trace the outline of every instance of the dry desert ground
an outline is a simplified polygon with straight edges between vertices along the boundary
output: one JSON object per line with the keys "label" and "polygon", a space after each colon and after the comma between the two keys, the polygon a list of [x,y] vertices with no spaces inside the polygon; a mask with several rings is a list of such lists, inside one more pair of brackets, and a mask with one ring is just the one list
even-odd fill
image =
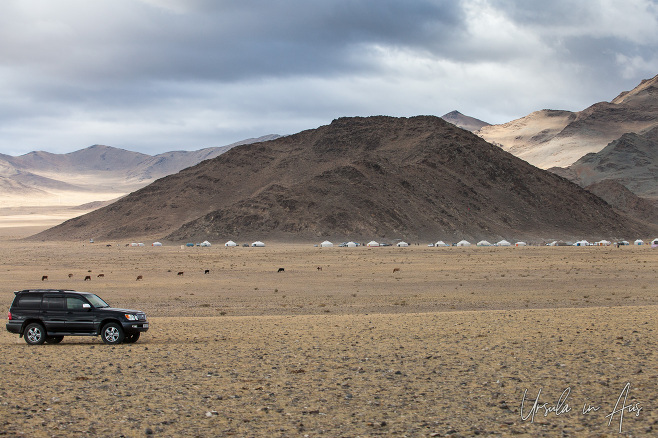
{"label": "dry desert ground", "polygon": [[657,280],[658,250],[645,247],[430,248],[420,245],[407,248],[322,248],[273,242],[264,248],[224,248],[220,243],[209,248],[129,247],[123,242],[26,242],[18,238],[34,230],[0,228],[0,308],[8,309],[16,289],[48,287],[95,292],[113,305],[147,311],[152,328],[134,345],[105,346],[98,338],[68,337],[59,345],[28,346],[23,340],[3,330],[0,337],[0,435],[33,437],[252,436],[514,436],[655,436],[658,432]]}

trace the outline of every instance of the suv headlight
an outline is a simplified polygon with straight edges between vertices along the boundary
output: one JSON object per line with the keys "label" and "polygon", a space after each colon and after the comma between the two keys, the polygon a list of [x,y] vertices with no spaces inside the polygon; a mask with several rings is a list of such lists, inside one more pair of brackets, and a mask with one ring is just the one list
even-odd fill
{"label": "suv headlight", "polygon": [[131,314],[124,314],[125,318],[130,321],[134,321],[138,320],[138,319],[137,315]]}

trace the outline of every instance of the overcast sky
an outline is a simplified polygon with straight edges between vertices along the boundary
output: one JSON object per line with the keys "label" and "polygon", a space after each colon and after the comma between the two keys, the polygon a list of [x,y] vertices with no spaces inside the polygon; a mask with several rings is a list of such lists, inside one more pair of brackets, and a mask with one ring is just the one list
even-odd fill
{"label": "overcast sky", "polygon": [[190,150],[222,145],[267,134],[290,134],[323,125],[340,116],[389,115],[393,116],[440,115],[455,110],[491,123],[503,123],[543,108],[579,111],[598,101],[607,101],[658,73],[658,0],[240,0],[1,0],[0,9],[0,153],[16,155],[39,149],[63,154],[99,143],[151,154],[172,150]]}

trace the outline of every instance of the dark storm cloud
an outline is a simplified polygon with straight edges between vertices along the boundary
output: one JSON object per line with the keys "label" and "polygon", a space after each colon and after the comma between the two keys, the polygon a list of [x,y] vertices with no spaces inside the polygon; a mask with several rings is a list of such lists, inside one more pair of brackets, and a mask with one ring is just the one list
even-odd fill
{"label": "dark storm cloud", "polygon": [[363,45],[375,45],[422,48],[429,42],[443,40],[459,32],[461,11],[457,2],[421,2],[369,1],[348,1],[324,2],[292,1],[282,2],[260,1],[230,2],[161,2],[180,7],[180,11],[137,2],[64,2],[64,9],[53,8],[40,14],[11,1],[0,23],[4,29],[3,64],[20,74],[14,85],[25,92],[48,100],[95,101],[105,95],[110,103],[123,100],[116,94],[123,92],[141,102],[142,94],[157,93],[157,88],[171,82],[213,81],[221,83],[272,77],[313,75],[326,76],[356,73],[374,68],[360,53]]}
{"label": "dark storm cloud", "polygon": [[43,65],[56,77],[72,75],[77,78],[103,82],[136,78],[170,80],[210,80],[229,81],[290,74],[329,74],[353,68],[365,68],[358,56],[352,56],[354,49],[366,44],[421,48],[429,42],[446,39],[458,32],[462,14],[458,3],[423,1],[412,2],[378,1],[369,0],[324,2],[293,1],[281,2],[262,1],[181,3],[184,12],[176,13],[133,2],[120,1],[114,6],[77,2],[76,20],[71,22],[67,12],[43,18],[41,34],[30,38],[30,22],[23,23],[27,34],[12,43],[26,46],[8,60],[20,64]]}
{"label": "dark storm cloud", "polygon": [[207,147],[270,133],[287,134],[327,123],[339,116],[385,114],[400,116],[444,113],[454,109],[497,124],[545,107],[579,110],[596,101],[610,98],[658,71],[658,40],[656,2],[647,0],[568,2],[493,0],[414,0],[410,1],[342,0],[319,2],[302,1],[120,0],[7,0],[0,3],[0,93],[0,152],[17,153],[39,148],[63,152],[98,142],[150,153],[173,149]]}

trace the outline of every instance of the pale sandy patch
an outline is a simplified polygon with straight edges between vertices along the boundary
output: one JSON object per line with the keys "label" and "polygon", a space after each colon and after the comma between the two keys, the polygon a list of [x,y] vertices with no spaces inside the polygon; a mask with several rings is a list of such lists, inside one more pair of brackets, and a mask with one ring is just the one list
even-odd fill
{"label": "pale sandy patch", "polygon": [[58,192],[40,196],[34,196],[25,197],[10,195],[0,195],[0,228],[31,227],[50,228],[74,217],[83,215],[101,207],[103,203],[120,197],[124,193]]}

